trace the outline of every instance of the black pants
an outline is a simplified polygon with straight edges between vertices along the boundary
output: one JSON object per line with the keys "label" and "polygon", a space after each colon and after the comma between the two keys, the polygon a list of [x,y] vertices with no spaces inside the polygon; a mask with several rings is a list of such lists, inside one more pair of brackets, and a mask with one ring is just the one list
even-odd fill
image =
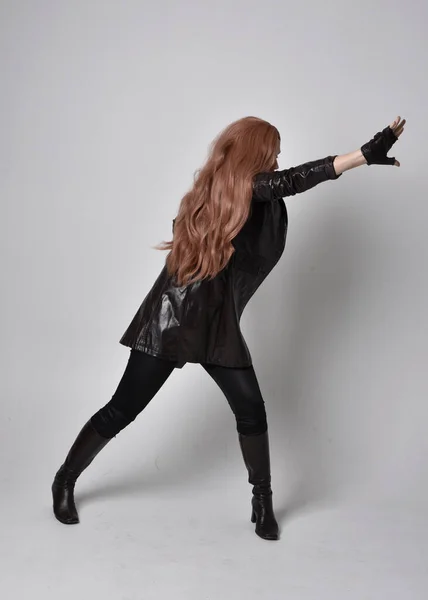
{"label": "black pants", "polygon": [[[129,359],[123,375],[115,392],[110,401],[91,417],[91,422],[100,435],[109,438],[113,437],[135,419],[155,395],[175,368],[175,362],[159,358],[131,348]],[[210,364],[201,364],[218,385],[224,394],[235,416],[237,431],[243,434],[250,435],[266,432],[267,428],[267,422],[264,402],[253,367],[233,368]]]}

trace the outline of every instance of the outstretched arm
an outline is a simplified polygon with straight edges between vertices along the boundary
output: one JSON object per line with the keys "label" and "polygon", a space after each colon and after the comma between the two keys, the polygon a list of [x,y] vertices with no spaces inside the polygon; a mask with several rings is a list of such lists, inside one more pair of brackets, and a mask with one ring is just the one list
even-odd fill
{"label": "outstretched arm", "polygon": [[308,190],[324,181],[335,179],[341,176],[341,173],[337,173],[335,169],[336,159],[341,157],[334,155],[312,161],[287,169],[278,171],[258,173],[253,180],[253,200],[258,201],[273,201],[280,198],[297,194]]}
{"label": "outstretched arm", "polygon": [[340,177],[343,172],[365,164],[394,165],[400,167],[400,162],[394,157],[388,157],[387,153],[403,132],[406,120],[398,116],[391,124],[379,132],[359,149],[346,154],[330,156],[303,164],[286,170],[260,173],[253,178],[253,199],[257,201],[272,201],[283,197],[297,194],[305,191],[324,181]]}
{"label": "outstretched arm", "polygon": [[345,171],[352,169],[359,166],[367,164],[366,160],[360,149],[346,154],[336,156],[334,160],[333,164],[335,171],[338,175]]}

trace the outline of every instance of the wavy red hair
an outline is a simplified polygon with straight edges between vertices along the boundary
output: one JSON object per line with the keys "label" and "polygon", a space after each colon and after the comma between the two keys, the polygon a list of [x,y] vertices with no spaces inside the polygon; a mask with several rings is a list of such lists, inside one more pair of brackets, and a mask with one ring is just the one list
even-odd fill
{"label": "wavy red hair", "polygon": [[160,250],[171,250],[166,258],[166,262],[168,273],[175,276],[176,285],[183,286],[199,280],[214,278],[227,264],[235,250],[231,242],[246,222],[250,211],[252,192],[252,180],[257,173],[275,170],[278,166],[277,159],[280,142],[280,135],[277,129],[267,121],[250,115],[231,123],[214,139],[210,146],[208,158],[204,166],[194,173],[194,184],[181,200],[174,227],[173,241],[163,242],[153,248]]}

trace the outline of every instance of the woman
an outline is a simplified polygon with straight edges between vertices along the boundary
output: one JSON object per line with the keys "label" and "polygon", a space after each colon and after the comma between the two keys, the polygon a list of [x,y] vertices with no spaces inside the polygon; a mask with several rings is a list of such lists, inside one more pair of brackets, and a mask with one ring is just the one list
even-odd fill
{"label": "woman", "polygon": [[173,240],[158,246],[158,250],[169,250],[164,267],[119,342],[131,348],[127,366],[116,390],[110,401],[96,412],[82,428],[56,475],[52,486],[54,515],[64,524],[79,523],[74,498],[74,487],[77,478],[107,443],[135,419],[155,395],[175,368],[182,368],[186,362],[200,363],[222,390],[235,416],[239,443],[252,488],[251,519],[259,536],[271,540],[279,540],[279,528],[273,513],[268,428],[264,402],[253,366],[250,352],[240,330],[240,318],[248,301],[281,257],[285,244],[288,222],[284,197],[303,192],[322,182],[339,178],[343,172],[364,164],[401,165],[396,159],[387,157],[387,153],[403,131],[405,120],[399,117],[358,150],[342,155],[333,155],[279,171],[277,160],[280,150],[280,134],[274,126],[260,118],[246,117],[229,125],[212,143],[208,160],[195,176],[194,186],[182,199],[177,216],[173,221]]}

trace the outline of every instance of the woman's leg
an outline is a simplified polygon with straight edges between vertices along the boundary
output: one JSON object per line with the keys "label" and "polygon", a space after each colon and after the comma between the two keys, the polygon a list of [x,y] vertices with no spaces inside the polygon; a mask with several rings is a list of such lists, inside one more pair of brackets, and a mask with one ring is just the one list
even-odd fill
{"label": "woman's leg", "polygon": [[174,369],[176,363],[155,357],[132,348],[127,365],[116,391],[109,402],[94,414],[82,428],[70,449],[64,462],[56,474],[52,485],[53,503],[53,508],[56,518],[63,523],[70,524],[78,523],[79,519],[74,500],[74,486],[78,477],[87,467],[106,444],[137,417],[155,395]]}
{"label": "woman's leg", "polygon": [[253,366],[241,368],[230,368],[212,364],[205,363],[201,365],[209,374],[217,384],[225,396],[235,416],[236,422],[236,428],[239,433],[245,435],[251,435],[264,433],[268,427],[264,400],[259,385]]}
{"label": "woman's leg", "polygon": [[218,385],[224,394],[235,416],[239,443],[248,473],[248,482],[253,485],[252,509],[251,520],[256,523],[255,531],[262,538],[276,541],[279,537],[279,528],[273,512],[268,427],[265,404],[253,366],[241,368],[230,368],[212,364],[204,363],[203,367]]}
{"label": "woman's leg", "polygon": [[115,436],[138,416],[160,389],[175,368],[176,362],[159,358],[131,348],[129,360],[118,386],[110,401],[96,412],[90,419],[93,426],[101,436],[110,438]]}

